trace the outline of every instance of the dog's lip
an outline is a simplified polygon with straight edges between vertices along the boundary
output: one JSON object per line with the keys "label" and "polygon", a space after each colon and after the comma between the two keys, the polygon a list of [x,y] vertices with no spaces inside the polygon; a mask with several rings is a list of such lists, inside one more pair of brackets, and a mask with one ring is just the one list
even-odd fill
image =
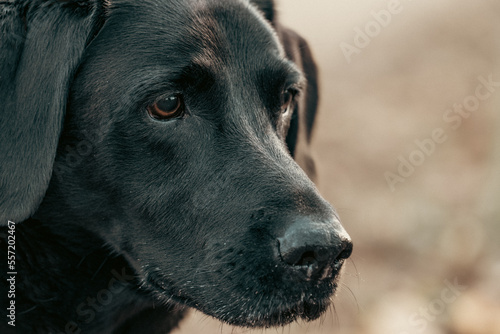
{"label": "dog's lip", "polygon": [[145,281],[147,286],[149,286],[149,290],[153,289],[152,290],[157,293],[159,297],[163,299],[167,299],[167,301],[172,301],[192,307],[197,307],[197,304],[193,300],[193,299],[189,297],[184,295],[181,290],[177,291],[174,289],[168,287],[168,283],[164,278],[160,280],[156,279],[148,274]]}
{"label": "dog's lip", "polygon": [[[234,316],[230,316],[225,310],[212,310],[202,306],[192,298],[179,291],[175,291],[175,289],[167,288],[168,283],[163,280],[159,281],[152,277],[148,277],[147,281],[159,296],[161,298],[171,302],[194,308],[204,313],[230,325],[245,327],[265,327],[284,326],[300,318],[306,321],[311,321],[320,317],[327,309],[331,303],[332,293],[326,293],[313,299],[312,297],[308,298],[303,297],[299,300],[291,303],[285,303],[270,312],[250,312]],[[336,288],[336,283],[333,290],[333,292]]]}
{"label": "dog's lip", "polygon": [[189,295],[188,287],[180,287],[158,271],[143,271],[144,279],[144,287],[155,295],[162,302],[177,304],[181,306],[190,307],[228,324],[241,327],[267,327],[283,326],[298,320],[311,321],[317,319],[326,311],[331,304],[338,286],[338,282],[343,261],[338,261],[326,277],[321,278],[314,287],[309,282],[309,288],[294,297],[284,298],[279,292],[274,296],[268,295],[268,302],[274,305],[260,310],[258,304],[248,306],[244,313],[239,306],[237,314],[228,311],[227,306],[220,309],[209,307]]}
{"label": "dog's lip", "polygon": [[243,327],[262,327],[266,328],[286,325],[295,321],[299,318],[306,321],[312,321],[319,318],[327,310],[331,303],[331,297],[315,300],[305,300],[289,305],[281,307],[274,312],[264,313],[254,313],[249,315],[247,314],[234,317],[227,317],[214,314],[206,313],[212,316],[231,325]]}

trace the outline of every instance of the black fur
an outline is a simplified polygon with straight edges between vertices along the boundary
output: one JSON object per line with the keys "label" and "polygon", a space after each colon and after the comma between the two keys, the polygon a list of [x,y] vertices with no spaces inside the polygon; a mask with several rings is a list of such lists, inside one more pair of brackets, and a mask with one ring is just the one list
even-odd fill
{"label": "black fur", "polygon": [[[311,181],[293,159],[299,140],[309,145],[317,104],[317,73],[309,48],[302,38],[278,23],[272,1],[222,0],[17,0],[0,2],[0,105],[0,226],[1,310],[7,310],[7,271],[8,220],[16,221],[16,330],[21,333],[168,333],[182,318],[188,306],[231,324],[250,327],[283,325],[299,318],[310,320],[321,316],[337,286],[338,270],[327,280],[297,283],[276,253],[276,240],[298,215],[329,222],[335,215],[332,207],[322,199]],[[161,122],[150,117],[146,110],[157,98],[181,93],[187,110],[184,117]],[[282,92],[291,86],[297,92],[292,112],[281,114]],[[306,154],[301,166],[314,178],[314,164]],[[3,314],[0,329],[3,334],[13,331]],[[331,229],[342,231],[340,224]]]}

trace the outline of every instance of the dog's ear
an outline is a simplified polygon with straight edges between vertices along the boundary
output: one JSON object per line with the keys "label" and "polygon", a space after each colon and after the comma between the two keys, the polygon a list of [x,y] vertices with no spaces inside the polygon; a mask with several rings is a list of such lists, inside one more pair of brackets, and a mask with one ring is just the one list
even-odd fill
{"label": "dog's ear", "polygon": [[250,0],[250,2],[258,8],[275,29],[289,59],[294,62],[299,69],[304,73],[306,80],[305,88],[295,108],[288,131],[286,140],[290,153],[313,181],[316,179],[316,171],[315,164],[310,152],[310,145],[314,123],[316,116],[319,96],[318,87],[318,77],[316,64],[308,44],[305,39],[292,30],[282,26],[277,18],[274,0]]}
{"label": "dog's ear", "polygon": [[316,178],[316,170],[313,158],[310,153],[310,146],[314,124],[318,107],[319,93],[317,68],[311,51],[306,40],[295,32],[276,23],[275,26],[279,37],[285,49],[287,57],[304,73],[306,80],[304,89],[295,108],[287,135],[286,141],[290,152],[297,162],[314,182]]}
{"label": "dog's ear", "polygon": [[274,24],[275,14],[275,10],[274,1],[272,0],[250,0],[250,2],[256,6],[264,15],[265,18],[272,24]]}
{"label": "dog's ear", "polygon": [[0,226],[7,224],[8,220],[21,222],[34,213],[42,200],[47,189],[52,172],[58,141],[62,128],[69,85],[88,42],[96,32],[101,20],[106,0],[21,0],[0,2]]}

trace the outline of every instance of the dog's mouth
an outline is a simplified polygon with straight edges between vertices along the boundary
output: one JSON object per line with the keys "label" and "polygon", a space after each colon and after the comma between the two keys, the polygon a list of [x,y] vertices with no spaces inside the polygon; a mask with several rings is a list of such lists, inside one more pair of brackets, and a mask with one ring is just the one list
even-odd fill
{"label": "dog's mouth", "polygon": [[168,303],[173,303],[194,308],[221,321],[231,325],[242,327],[262,327],[266,328],[286,325],[300,319],[307,321],[312,321],[318,319],[328,309],[332,302],[332,297],[337,287],[336,282],[331,282],[315,293],[302,293],[300,297],[290,298],[286,298],[270,295],[255,299],[255,303],[248,302],[248,298],[240,298],[247,301],[236,307],[234,301],[225,305],[220,305],[216,307],[208,307],[198,302],[180,289],[171,288],[173,285],[160,275],[151,274],[146,276],[147,277],[143,285],[145,289],[154,294],[157,299],[161,302]]}
{"label": "dog's mouth", "polygon": [[249,310],[248,314],[243,314],[236,317],[213,315],[217,318],[231,325],[243,327],[273,327],[286,325],[300,319],[307,321],[311,321],[317,319],[327,310],[331,303],[331,298],[329,297],[318,300],[304,300],[290,306],[285,304],[277,307],[275,311],[265,312],[253,312]]}

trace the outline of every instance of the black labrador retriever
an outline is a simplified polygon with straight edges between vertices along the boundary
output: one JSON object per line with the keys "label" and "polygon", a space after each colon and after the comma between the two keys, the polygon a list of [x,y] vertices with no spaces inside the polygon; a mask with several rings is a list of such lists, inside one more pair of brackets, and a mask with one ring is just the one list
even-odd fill
{"label": "black labrador retriever", "polygon": [[[334,210],[318,193],[311,180],[293,159],[297,142],[309,143],[317,101],[316,68],[305,40],[277,23],[272,0],[0,0],[0,103],[0,135],[1,309],[0,333],[166,333],[176,326],[190,306],[231,325],[251,327],[281,326],[299,318],[307,320],[317,319],[330,305],[342,266],[353,247]],[[300,164],[313,175],[313,163],[306,157]]]}

